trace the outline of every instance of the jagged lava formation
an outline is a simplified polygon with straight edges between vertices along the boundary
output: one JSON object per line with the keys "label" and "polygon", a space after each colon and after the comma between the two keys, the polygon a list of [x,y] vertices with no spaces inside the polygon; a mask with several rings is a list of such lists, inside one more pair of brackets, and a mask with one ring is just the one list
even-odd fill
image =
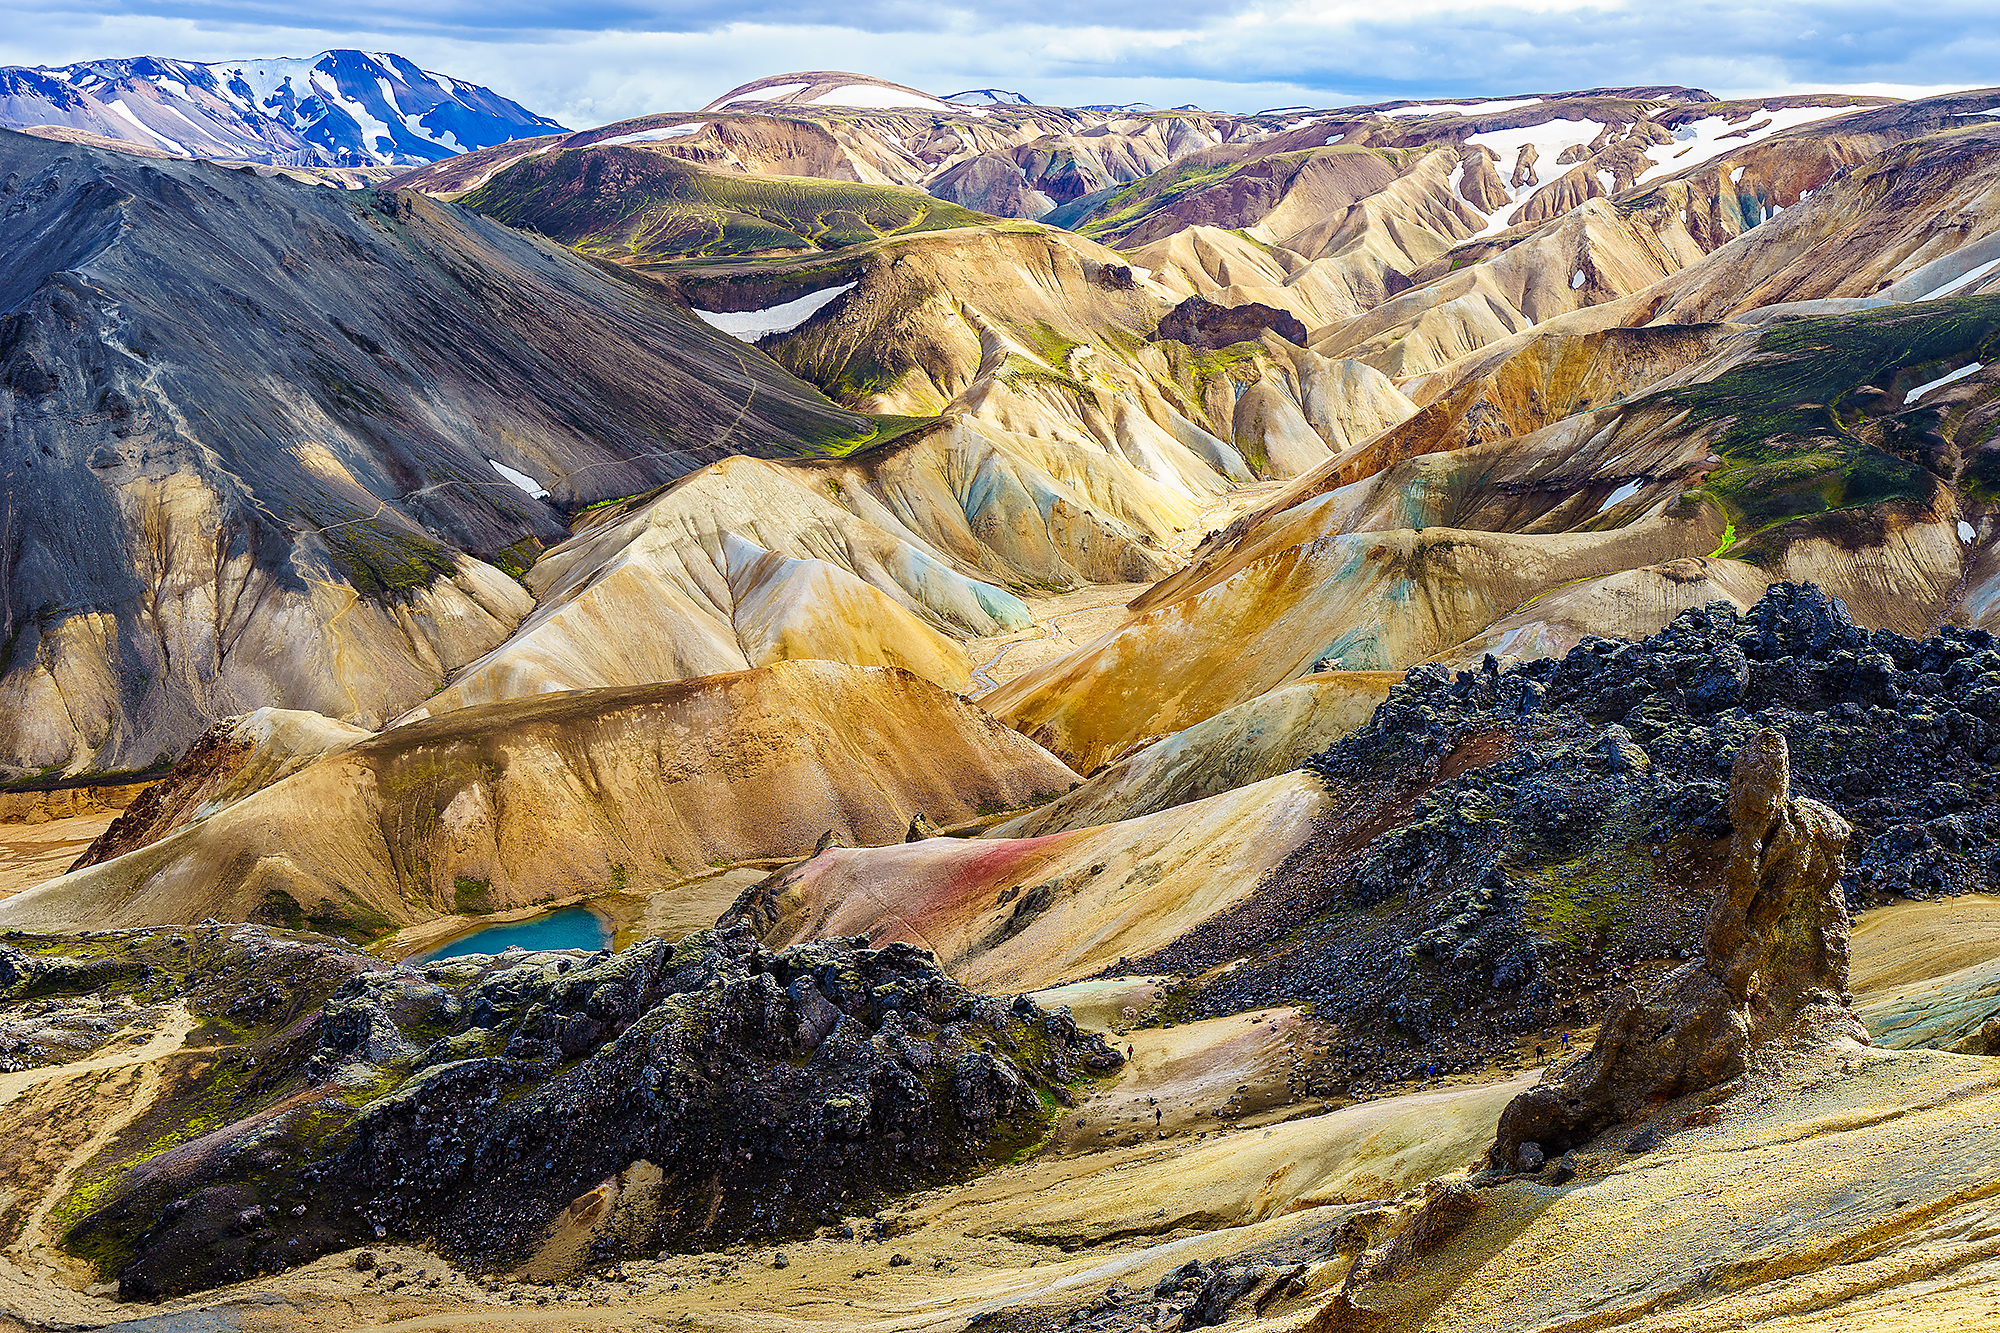
{"label": "jagged lava formation", "polygon": [[1195,989],[1187,1008],[1219,1015],[1282,999],[1312,999],[1325,1013],[1459,1049],[1472,1061],[1508,1045],[1504,1033],[1583,1023],[1604,986],[1661,971],[1702,947],[1709,898],[1728,872],[1731,826],[1723,781],[1736,752],[1767,728],[1787,740],[1793,786],[1855,825],[1840,886],[1848,902],[1966,892],[1984,886],[1999,848],[2000,644],[1989,632],[1949,626],[1925,641],[1853,626],[1841,604],[1811,585],[1777,585],[1745,615],[1724,603],[1684,612],[1659,634],[1634,642],[1590,638],[1565,656],[1459,673],[1435,666],[1413,668],[1365,727],[1337,742],[1310,764],[1330,788],[1337,810],[1248,903],[1132,967],[1195,971],[1247,954],[1242,966]]}
{"label": "jagged lava formation", "polygon": [[1866,1042],[1866,1033],[1848,1006],[1848,910],[1837,887],[1851,827],[1817,800],[1790,797],[1790,755],[1783,735],[1767,729],[1740,748],[1732,766],[1729,815],[1733,829],[1729,858],[1711,913],[1703,954],[1670,974],[1649,996],[1628,985],[1613,998],[1593,1048],[1511,1103],[1501,1117],[1492,1159],[1496,1166],[1534,1169],[1544,1158],[1581,1144],[1608,1126],[1679,1096],[1718,1087],[1747,1072],[1753,1051],[1781,1038]]}
{"label": "jagged lava formation", "polygon": [[1117,1067],[1120,1056],[1061,1013],[969,993],[914,947],[827,939],[773,953],[740,930],[640,942],[617,953],[508,953],[395,969],[323,941],[215,925],[99,936],[80,953],[74,940],[15,936],[0,952],[5,997],[58,997],[92,989],[148,1002],[184,997],[224,1048],[184,1068],[147,1122],[167,1134],[166,1144],[127,1143],[91,1163],[91,1183],[75,1195],[64,1244],[118,1279],[122,1299],[154,1299],[294,1266],[326,1251],[394,1236],[427,1241],[474,1269],[536,1262],[562,1269],[623,1255],[791,1234],[883,1197],[968,1174],[1040,1141],[1073,1082]]}

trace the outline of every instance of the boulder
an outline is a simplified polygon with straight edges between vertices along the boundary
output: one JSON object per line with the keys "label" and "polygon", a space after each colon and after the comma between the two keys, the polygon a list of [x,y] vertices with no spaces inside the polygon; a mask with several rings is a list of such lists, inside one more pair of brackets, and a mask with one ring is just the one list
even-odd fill
{"label": "boulder", "polygon": [[1823,1042],[1868,1039],[1848,1005],[1848,911],[1839,884],[1850,825],[1816,800],[1790,797],[1789,755],[1783,735],[1764,729],[1738,751],[1731,772],[1728,814],[1733,830],[1728,865],[1710,915],[1704,954],[1670,973],[1648,997],[1628,985],[1613,999],[1593,1048],[1569,1061],[1512,1102],[1502,1114],[1490,1162],[1501,1169],[1525,1168],[1531,1158],[1561,1153],[1666,1100],[1721,1086],[1747,1071],[1752,1051],[1781,1037]]}

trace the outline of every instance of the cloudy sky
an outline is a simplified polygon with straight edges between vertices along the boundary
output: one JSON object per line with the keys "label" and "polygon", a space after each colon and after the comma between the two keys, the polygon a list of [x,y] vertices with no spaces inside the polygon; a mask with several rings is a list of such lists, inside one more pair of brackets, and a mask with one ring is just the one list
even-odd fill
{"label": "cloudy sky", "polygon": [[426,67],[482,83],[570,126],[590,126],[650,111],[692,109],[751,78],[802,68],[862,71],[943,94],[986,85],[1018,90],[1045,104],[1140,101],[1244,111],[1285,104],[1327,105],[1401,97],[1480,96],[1597,86],[1678,83],[1729,95],[1831,89],[1909,94],[2000,82],[2000,24],[1994,1],[1757,0],[1534,0],[1501,4],[1446,0],[1022,0],[588,0],[565,5],[524,0],[440,0],[433,4],[364,0],[301,7],[295,0],[7,0],[13,18],[0,27],[0,64],[60,64],[86,58],[148,54],[203,60],[309,54],[333,46],[400,52]]}

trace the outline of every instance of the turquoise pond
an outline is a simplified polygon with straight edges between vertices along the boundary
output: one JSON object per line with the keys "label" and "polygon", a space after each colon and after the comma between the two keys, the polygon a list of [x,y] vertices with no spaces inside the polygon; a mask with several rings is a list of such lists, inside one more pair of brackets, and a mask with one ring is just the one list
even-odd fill
{"label": "turquoise pond", "polygon": [[511,947],[518,947],[529,951],[568,949],[596,950],[609,944],[611,935],[609,923],[588,908],[576,907],[521,921],[489,927],[455,939],[413,960],[423,962],[473,954],[497,954]]}

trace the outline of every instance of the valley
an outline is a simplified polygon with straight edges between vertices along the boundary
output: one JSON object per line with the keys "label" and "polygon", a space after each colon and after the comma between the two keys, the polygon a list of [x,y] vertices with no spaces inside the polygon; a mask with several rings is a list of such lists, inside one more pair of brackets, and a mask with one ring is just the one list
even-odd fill
{"label": "valley", "polygon": [[[949,95],[840,70],[773,74],[703,104],[576,130],[398,57],[336,50],[303,62],[112,61],[1,73],[0,272],[0,1219],[0,1329],[646,1328],[1321,1333],[1982,1327],[2000,1306],[2000,914],[2000,90],[1731,98],[1669,85],[1256,112],[1041,106],[998,90]],[[212,127],[200,150],[104,109],[114,94]]]}

